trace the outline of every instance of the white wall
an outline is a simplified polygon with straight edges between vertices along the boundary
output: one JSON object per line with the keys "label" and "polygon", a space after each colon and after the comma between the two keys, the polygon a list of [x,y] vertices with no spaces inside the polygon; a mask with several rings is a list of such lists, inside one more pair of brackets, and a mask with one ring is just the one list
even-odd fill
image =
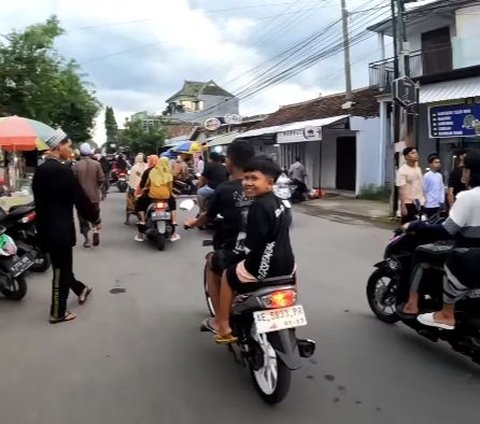
{"label": "white wall", "polygon": [[319,152],[321,148],[321,157],[322,161],[321,168],[321,178],[320,185],[321,183],[321,188],[332,189],[336,188],[336,145],[337,133],[331,131],[327,129],[324,129],[322,142],[320,140]]}
{"label": "white wall", "polygon": [[357,131],[357,167],[356,190],[356,194],[359,194],[362,188],[372,184],[381,187],[384,183],[384,177],[385,155],[381,139],[381,132],[380,117],[372,118],[350,117],[350,126],[351,130]]}
{"label": "white wall", "polygon": [[478,47],[478,41],[480,38],[480,6],[473,6],[466,8],[460,9],[456,11],[456,36],[453,40],[453,60],[454,68],[457,69],[476,65],[480,64],[480,50]]}

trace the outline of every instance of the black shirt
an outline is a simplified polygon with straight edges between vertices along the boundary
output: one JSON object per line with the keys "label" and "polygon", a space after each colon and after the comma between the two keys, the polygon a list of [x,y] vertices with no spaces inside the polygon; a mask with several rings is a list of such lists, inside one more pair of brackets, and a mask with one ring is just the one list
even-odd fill
{"label": "black shirt", "polygon": [[246,229],[248,210],[252,202],[245,197],[241,180],[235,180],[233,181],[227,181],[221,184],[216,188],[211,200],[207,215],[210,220],[216,219],[219,214],[223,218],[221,222],[220,238],[219,242],[222,248],[233,249],[243,251],[243,248],[246,235]]}
{"label": "black shirt", "polygon": [[449,188],[453,188],[453,193],[455,197],[461,192],[467,190],[467,187],[462,183],[463,169],[462,167],[457,167],[453,170],[452,170],[449,176],[448,186]]}
{"label": "black shirt", "polygon": [[219,163],[211,162],[206,164],[204,171],[202,174],[203,177],[207,179],[209,188],[216,189],[220,184],[228,180],[228,175],[226,167]]}
{"label": "black shirt", "polygon": [[53,158],[49,158],[41,165],[37,169],[33,179],[32,186],[34,196],[37,218],[37,227],[40,245],[47,251],[53,249],[64,248],[75,245],[75,234],[73,208],[74,204],[80,215],[91,222],[97,222],[99,215],[97,210],[89,200],[79,183],[70,167]]}
{"label": "black shirt", "polygon": [[260,281],[276,277],[289,276],[293,274],[295,266],[295,261],[291,245],[289,233],[290,221],[290,217],[286,208],[281,200],[272,193],[268,193],[255,199],[248,213],[247,236],[245,244],[247,253],[245,264],[246,270]]}

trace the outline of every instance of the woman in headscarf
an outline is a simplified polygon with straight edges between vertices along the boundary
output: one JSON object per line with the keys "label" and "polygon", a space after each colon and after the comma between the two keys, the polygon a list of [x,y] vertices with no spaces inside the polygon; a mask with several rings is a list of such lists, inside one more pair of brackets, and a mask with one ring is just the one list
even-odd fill
{"label": "woman in headscarf", "polygon": [[[173,226],[176,227],[176,201],[173,195],[173,177],[168,158],[162,157],[151,171],[149,175],[149,179],[147,185],[149,189],[148,194],[152,201],[167,201],[171,213]],[[171,236],[171,241],[176,241],[181,237],[176,233]]]}
{"label": "woman in headscarf", "polygon": [[139,229],[138,233],[135,237],[135,240],[140,242],[144,240],[143,231],[145,223],[145,213],[147,209],[151,202],[151,200],[148,194],[148,187],[147,185],[149,178],[150,173],[155,167],[158,164],[159,158],[157,155],[150,155],[147,159],[147,169],[143,173],[140,182],[137,187],[135,192],[136,202],[136,211],[138,216],[139,222]]}
{"label": "woman in headscarf", "polygon": [[129,226],[129,218],[130,214],[135,214],[136,210],[135,199],[135,193],[137,188],[140,184],[143,174],[147,168],[147,164],[145,162],[145,158],[143,153],[139,153],[136,157],[134,166],[131,168],[129,178],[129,185],[127,193],[126,221],[125,224]]}

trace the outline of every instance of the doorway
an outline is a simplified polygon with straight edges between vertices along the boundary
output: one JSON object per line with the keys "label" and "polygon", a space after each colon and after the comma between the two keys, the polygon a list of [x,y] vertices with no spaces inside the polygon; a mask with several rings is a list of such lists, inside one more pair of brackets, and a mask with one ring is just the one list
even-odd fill
{"label": "doorway", "polygon": [[336,144],[336,189],[341,190],[356,191],[356,137],[338,137]]}

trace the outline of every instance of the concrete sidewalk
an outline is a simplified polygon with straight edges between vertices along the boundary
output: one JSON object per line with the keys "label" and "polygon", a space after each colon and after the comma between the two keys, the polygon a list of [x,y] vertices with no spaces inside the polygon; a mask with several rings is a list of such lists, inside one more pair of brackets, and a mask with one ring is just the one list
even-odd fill
{"label": "concrete sidewalk", "polygon": [[390,216],[390,207],[389,203],[378,201],[363,200],[338,196],[307,201],[297,205],[296,208],[306,213],[318,216],[327,215],[331,216],[336,215],[363,220],[385,223],[389,224],[395,221]]}

